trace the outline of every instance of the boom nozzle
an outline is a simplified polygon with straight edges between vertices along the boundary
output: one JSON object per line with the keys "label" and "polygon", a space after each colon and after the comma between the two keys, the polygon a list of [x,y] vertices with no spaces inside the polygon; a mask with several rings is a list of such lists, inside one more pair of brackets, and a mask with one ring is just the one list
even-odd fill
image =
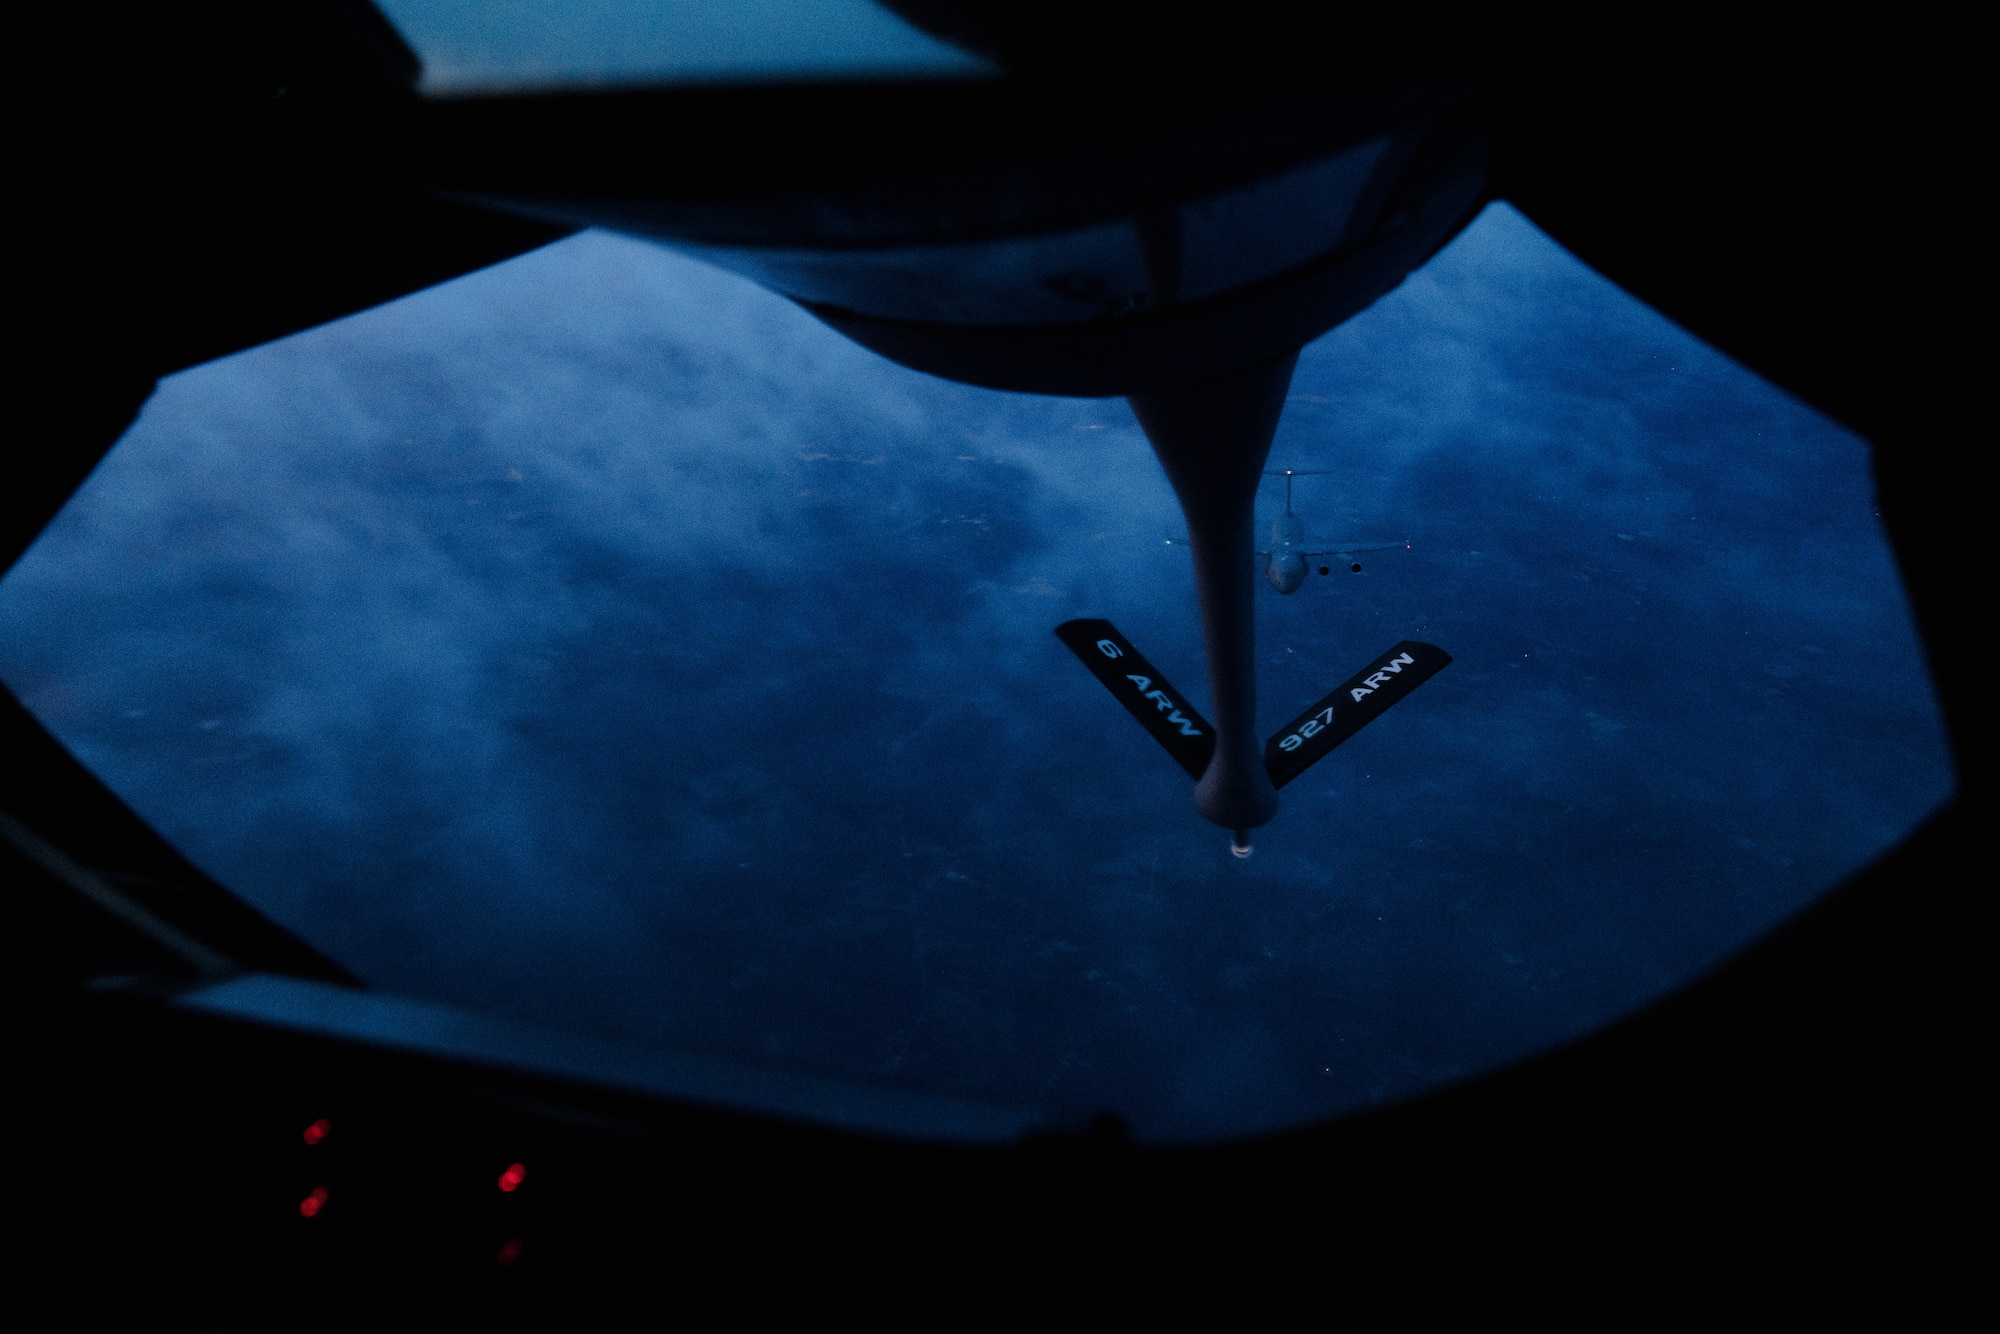
{"label": "boom nozzle", "polygon": [[1246,859],[1252,855],[1253,849],[1250,840],[1249,830],[1237,829],[1232,832],[1231,852],[1237,859]]}

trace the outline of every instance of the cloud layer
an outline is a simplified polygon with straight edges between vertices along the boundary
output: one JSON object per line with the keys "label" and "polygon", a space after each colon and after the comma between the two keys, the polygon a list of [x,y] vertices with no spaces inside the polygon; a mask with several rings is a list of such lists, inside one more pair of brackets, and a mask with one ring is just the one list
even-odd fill
{"label": "cloud layer", "polygon": [[1298,509],[1314,537],[1416,541],[1260,605],[1264,721],[1273,726],[1400,637],[1441,643],[1457,663],[1294,785],[1247,863],[1192,812],[1187,783],[1048,633],[1068,616],[1107,615],[1204,704],[1198,630],[1173,499],[1122,401],[1038,399],[947,385],[882,362],[753,286],[648,245],[592,232],[412,298],[176,376],[0,590],[0,676],[97,772],[207,870],[376,985],[544,1024],[1056,1110],[1120,1109],[1151,1137],[1241,1134],[1404,1095],[1582,1034],[1700,972],[1886,848],[1948,794],[1952,780],[1919,646],[1874,512],[1866,446],[1621,295],[1500,206],[1396,292],[1305,351],[1272,463],[1340,471],[1298,481]]}

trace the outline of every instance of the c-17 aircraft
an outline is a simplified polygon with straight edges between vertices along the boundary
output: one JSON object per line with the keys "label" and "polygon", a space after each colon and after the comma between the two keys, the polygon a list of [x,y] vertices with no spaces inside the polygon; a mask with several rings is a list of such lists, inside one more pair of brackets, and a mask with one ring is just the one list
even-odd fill
{"label": "c-17 aircraft", "polygon": [[[1307,547],[1303,521],[1292,511],[1292,478],[1301,475],[1323,475],[1333,470],[1287,470],[1263,472],[1266,477],[1283,476],[1286,480],[1286,506],[1284,514],[1273,521],[1269,547],[1256,549],[1255,554],[1262,559],[1262,575],[1279,594],[1290,594],[1303,585],[1310,562],[1321,558],[1334,557],[1358,574],[1363,566],[1353,558],[1357,555],[1378,551],[1411,548],[1410,540],[1382,543],[1337,542],[1314,548]],[[1186,548],[1188,544],[1185,538],[1166,539],[1166,545]],[[1330,575],[1330,565],[1320,564],[1320,575]]]}

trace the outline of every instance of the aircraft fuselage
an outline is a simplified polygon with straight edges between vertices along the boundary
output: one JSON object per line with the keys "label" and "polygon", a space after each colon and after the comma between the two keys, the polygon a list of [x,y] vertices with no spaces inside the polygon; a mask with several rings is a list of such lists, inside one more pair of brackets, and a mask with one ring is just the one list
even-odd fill
{"label": "aircraft fuselage", "polygon": [[1279,594],[1289,594],[1297,590],[1305,580],[1308,570],[1303,522],[1289,511],[1273,521],[1270,550],[1263,569],[1263,577]]}

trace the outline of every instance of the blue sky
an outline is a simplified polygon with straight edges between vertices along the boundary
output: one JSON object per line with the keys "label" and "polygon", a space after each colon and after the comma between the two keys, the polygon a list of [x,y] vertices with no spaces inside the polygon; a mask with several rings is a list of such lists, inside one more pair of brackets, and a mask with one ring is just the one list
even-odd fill
{"label": "blue sky", "polygon": [[1872,496],[1866,445],[1714,353],[1592,274],[1501,205],[1398,290],[1303,353],[1271,465],[1338,470],[1297,484],[1310,536],[1416,542],[1260,603],[1261,709],[1268,730],[1400,638],[1441,644],[1456,663],[1294,784],[1246,863],[1192,810],[1187,780],[1052,637],[1062,619],[1106,615],[1205,707],[1197,618],[1173,498],[1123,401],[1029,398],[933,381],[850,345],[777,296],[650,244],[592,232],[414,297],[175,376],[0,590],[0,677],[99,774],[209,872],[377,986],[547,1026],[1059,1112],[1119,1109],[1145,1137],[1246,1134],[1410,1094],[1586,1033],[1701,972],[1892,844],[1951,791],[1942,731]]}

